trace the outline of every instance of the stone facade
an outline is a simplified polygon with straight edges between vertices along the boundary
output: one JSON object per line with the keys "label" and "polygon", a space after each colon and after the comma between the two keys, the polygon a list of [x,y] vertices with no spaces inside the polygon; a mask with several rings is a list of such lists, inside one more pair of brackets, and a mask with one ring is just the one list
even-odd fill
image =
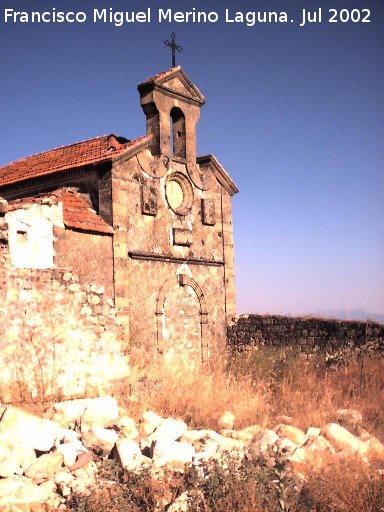
{"label": "stone facade", "polygon": [[142,107],[147,118],[147,140],[141,149],[134,154],[120,157],[113,165],[111,194],[114,234],[115,299],[117,308],[125,326],[129,329],[131,343],[162,353],[166,358],[187,354],[191,362],[205,360],[213,351],[222,349],[226,342],[226,323],[235,311],[231,195],[238,191],[214,156],[196,158],[196,124],[205,98],[178,67],[171,71],[139,85]]}
{"label": "stone facade", "polygon": [[318,350],[332,352],[338,349],[346,347],[357,348],[370,343],[380,350],[384,350],[384,325],[369,321],[365,322],[355,321],[345,321],[333,319],[289,317],[270,315],[265,316],[252,314],[250,315],[243,315],[235,319],[228,328],[228,337],[230,345],[241,350],[249,346],[256,345],[285,346],[289,345],[298,347],[304,352],[310,353]]}
{"label": "stone facade", "polygon": [[[226,193],[218,182],[214,183],[208,192],[193,186],[189,180],[185,164],[176,160],[169,163],[170,169],[159,179],[149,179],[138,160],[131,159],[116,166],[113,172],[113,205],[115,232],[114,240],[115,262],[115,291],[118,310],[129,317],[132,343],[148,344],[148,340],[156,340],[157,349],[169,355],[175,352],[192,352],[200,359],[208,356],[208,350],[225,346],[226,314],[231,315],[234,311],[233,278],[233,265],[227,264],[228,275],[232,270],[232,279],[225,275],[225,262],[233,262],[233,253],[230,204],[224,205],[223,197]],[[167,184],[171,182],[175,173],[191,198],[184,214],[179,214],[170,207],[167,196]],[[210,199],[219,220],[211,224],[205,224],[201,206]],[[156,209],[156,216],[145,210],[146,204],[141,198],[147,194],[145,189],[149,189]],[[232,301],[227,297],[232,291]]]}
{"label": "stone facade", "polygon": [[3,238],[9,249],[11,274],[15,269],[31,268],[42,271],[74,272],[81,286],[100,285],[115,308],[120,337],[128,344],[136,346],[154,355],[161,353],[167,359],[181,357],[191,364],[198,364],[226,345],[226,323],[235,313],[235,300],[231,196],[237,192],[236,186],[216,158],[211,155],[198,157],[196,153],[196,126],[204,100],[202,94],[178,66],[147,80],[139,85],[140,102],[146,118],[146,135],[132,142],[113,135],[97,138],[17,161],[0,169],[0,196],[4,196],[3,209]]}

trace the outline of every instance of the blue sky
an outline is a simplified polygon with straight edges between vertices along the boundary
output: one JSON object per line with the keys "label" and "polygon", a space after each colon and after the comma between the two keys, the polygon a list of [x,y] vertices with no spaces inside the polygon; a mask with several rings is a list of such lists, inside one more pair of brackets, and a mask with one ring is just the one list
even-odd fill
{"label": "blue sky", "polygon": [[[198,154],[214,153],[237,183],[241,193],[233,198],[237,303],[238,312],[301,314],[333,309],[362,309],[384,314],[384,154],[383,150],[384,90],[384,6],[381,0],[305,0],[175,1],[69,0],[31,1],[2,0],[0,11],[0,94],[1,100],[0,165],[33,153],[107,133],[115,133],[132,139],[145,133],[145,118],[140,108],[136,85],[147,77],[170,67],[170,53],[163,43],[174,30],[184,51],[176,57],[184,70],[206,97],[197,132]],[[221,17],[218,23],[158,23],[156,18],[150,23],[132,24],[117,28],[111,24],[92,23],[92,8],[111,8],[118,10],[139,11],[151,7],[153,15],[160,9],[217,11]],[[4,9],[44,11],[53,9],[85,11],[90,19],[84,24],[26,24],[4,23]],[[287,11],[293,23],[245,25],[225,22],[225,8],[231,11]],[[342,9],[370,9],[371,23],[327,23],[329,8]],[[323,22],[299,27],[302,9],[316,10],[322,7]]]}

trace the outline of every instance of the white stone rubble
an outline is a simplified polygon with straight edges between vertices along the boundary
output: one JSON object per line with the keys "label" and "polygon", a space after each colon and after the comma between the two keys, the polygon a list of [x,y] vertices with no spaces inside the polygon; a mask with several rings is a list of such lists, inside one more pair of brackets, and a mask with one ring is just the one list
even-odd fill
{"label": "white stone rubble", "polygon": [[7,437],[13,442],[27,445],[36,450],[43,452],[47,452],[51,450],[60,434],[61,428],[56,422],[41,418],[15,407],[8,406],[2,416],[0,423],[0,435],[3,439]]}
{"label": "white stone rubble", "polygon": [[219,428],[222,429],[233,430],[234,426],[235,417],[234,414],[229,411],[225,411],[221,417],[219,418],[218,423]]}
{"label": "white stone rubble", "polygon": [[[221,433],[209,429],[189,430],[187,424],[179,419],[163,418],[153,411],[146,411],[139,422],[130,417],[125,409],[119,408],[114,397],[101,397],[67,401],[54,404],[52,411],[53,421],[35,416],[30,413],[11,406],[2,409],[0,420],[0,505],[16,506],[31,503],[46,504],[53,509],[64,504],[65,498],[74,493],[89,495],[97,484],[98,466],[104,458],[113,457],[125,470],[137,472],[149,469],[154,477],[160,478],[165,470],[182,472],[186,465],[192,464],[201,469],[214,460],[224,464],[228,457],[239,462],[242,458],[263,457],[268,461],[277,453],[286,458],[298,474],[307,469],[322,468],[330,457],[356,457],[368,464],[371,460],[384,461],[384,446],[378,439],[362,428],[360,417],[354,410],[350,415],[347,410],[337,412],[340,422],[346,425],[349,419],[353,429],[358,426],[359,435],[355,435],[338,423],[330,423],[322,427],[309,427],[306,432],[288,423],[279,423],[273,430],[257,425],[251,425],[241,430],[234,430],[235,417],[228,411],[220,419]],[[198,499],[184,492],[173,503],[167,502],[168,510],[176,511],[188,510],[188,502]]]}
{"label": "white stone rubble", "polygon": [[115,445],[118,438],[118,434],[114,430],[101,427],[95,425],[85,432],[82,436],[82,441],[85,447],[97,451],[101,451],[105,454],[109,454],[112,450]]}

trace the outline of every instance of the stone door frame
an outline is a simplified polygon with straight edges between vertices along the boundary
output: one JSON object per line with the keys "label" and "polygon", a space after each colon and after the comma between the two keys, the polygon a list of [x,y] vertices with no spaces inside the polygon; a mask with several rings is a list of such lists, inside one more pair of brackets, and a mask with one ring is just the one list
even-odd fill
{"label": "stone door frame", "polygon": [[192,288],[195,292],[199,302],[200,326],[200,337],[201,359],[203,363],[207,361],[209,354],[208,327],[208,313],[204,294],[199,285],[191,278],[185,274],[179,273],[168,278],[163,282],[158,295],[156,305],[156,340],[158,353],[162,354],[164,348],[163,329],[162,329],[164,317],[164,305],[168,294],[174,286],[178,285],[182,287],[188,286]]}

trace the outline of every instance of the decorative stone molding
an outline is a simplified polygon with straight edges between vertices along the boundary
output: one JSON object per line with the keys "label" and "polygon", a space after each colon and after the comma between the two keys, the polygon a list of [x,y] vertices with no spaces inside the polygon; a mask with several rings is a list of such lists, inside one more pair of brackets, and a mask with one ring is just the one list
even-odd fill
{"label": "decorative stone molding", "polygon": [[175,286],[190,287],[194,290],[199,302],[200,324],[201,361],[204,362],[208,359],[209,353],[208,318],[208,314],[204,294],[199,285],[190,277],[184,274],[175,274],[166,280],[163,284],[158,295],[155,314],[156,318],[157,344],[157,349],[159,353],[163,353],[164,348],[163,327],[165,320],[164,314],[165,314],[164,308],[165,300],[170,292]]}
{"label": "decorative stone molding", "polygon": [[163,254],[143,252],[138,252],[130,251],[128,254],[129,257],[136,260],[154,261],[175,263],[193,265],[211,266],[216,267],[224,266],[225,262],[221,260],[213,260],[198,258],[186,258],[174,256],[170,254]]}
{"label": "decorative stone molding", "polygon": [[147,149],[136,156],[138,162],[141,168],[145,173],[154,178],[160,178],[164,176],[168,172],[170,164],[170,160],[168,156],[163,155],[159,156],[153,156],[150,151]]}
{"label": "decorative stone molding", "polygon": [[[168,204],[173,211],[178,215],[186,216],[190,212],[192,207],[194,196],[193,189],[187,177],[183,174],[179,172],[173,172],[167,179],[165,186],[165,191]],[[173,187],[170,186],[175,183],[181,189],[179,193],[180,197],[176,198],[178,202],[174,203],[175,199],[173,196]]]}
{"label": "decorative stone molding", "polygon": [[216,221],[215,203],[213,199],[202,199],[202,221],[204,225],[208,225],[212,226],[215,225]]}
{"label": "decorative stone molding", "polygon": [[147,215],[156,216],[158,209],[158,199],[157,190],[155,186],[149,182],[141,183],[141,211],[143,215]]}
{"label": "decorative stone molding", "polygon": [[178,228],[174,228],[172,229],[173,239],[173,245],[184,246],[191,246],[192,244],[193,237],[192,236],[192,230],[188,229]]}

